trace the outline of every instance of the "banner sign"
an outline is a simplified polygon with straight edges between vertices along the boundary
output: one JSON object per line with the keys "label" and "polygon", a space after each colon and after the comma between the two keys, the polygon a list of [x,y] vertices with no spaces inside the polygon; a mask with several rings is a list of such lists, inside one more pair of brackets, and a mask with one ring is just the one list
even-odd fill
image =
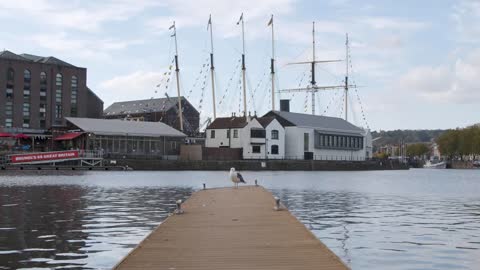
{"label": "banner sign", "polygon": [[11,158],[11,163],[37,162],[38,161],[48,161],[63,160],[67,159],[78,158],[79,156],[79,151],[77,150],[74,150],[70,151],[49,152],[41,153],[26,154],[12,155]]}

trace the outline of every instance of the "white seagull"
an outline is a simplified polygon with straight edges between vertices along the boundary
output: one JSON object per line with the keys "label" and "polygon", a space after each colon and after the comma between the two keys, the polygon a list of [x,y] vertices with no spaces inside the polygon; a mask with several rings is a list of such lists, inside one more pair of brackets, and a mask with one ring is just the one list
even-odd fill
{"label": "white seagull", "polygon": [[243,178],[243,176],[239,173],[234,170],[236,169],[232,167],[230,170],[230,179],[234,184],[236,189],[237,187],[238,189],[238,184],[241,183],[246,183]]}

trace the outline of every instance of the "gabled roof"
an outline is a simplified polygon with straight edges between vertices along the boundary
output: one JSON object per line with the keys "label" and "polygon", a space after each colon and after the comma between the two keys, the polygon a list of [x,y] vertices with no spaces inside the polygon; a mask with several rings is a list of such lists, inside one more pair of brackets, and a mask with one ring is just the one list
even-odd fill
{"label": "gabled roof", "polygon": [[186,137],[185,134],[161,122],[150,122],[128,121],[113,119],[114,120],[106,119],[80,118],[66,117],[66,120],[85,132],[92,133],[98,135],[134,136],[157,137],[165,136],[170,137]]}
{"label": "gabled roof", "polygon": [[7,50],[5,50],[0,52],[0,58],[6,59],[17,60],[25,61],[29,60],[21,56],[13,53]]}
{"label": "gabled roof", "polygon": [[221,129],[238,128],[242,128],[246,126],[248,124],[245,117],[237,117],[234,116],[230,117],[219,117],[214,120],[207,128],[208,129]]}
{"label": "gabled roof", "polygon": [[[169,110],[173,107],[177,106],[177,97],[170,97],[170,101],[168,98],[162,98],[150,99],[138,100],[119,102],[114,103],[104,110],[104,116],[117,115],[121,115],[142,113],[149,112],[165,112]],[[183,101],[187,102],[194,110],[196,110],[188,101],[185,97],[181,97]]]}
{"label": "gabled roof", "polygon": [[270,111],[264,116],[272,116],[276,118],[284,126],[293,126],[313,128],[314,129],[324,131],[347,133],[363,134],[363,129],[356,126],[341,118],[333,117],[321,116],[308,114],[296,113],[281,111]]}
{"label": "gabled roof", "polygon": [[[208,129],[220,129],[241,128],[246,127],[248,123],[245,119],[245,117],[219,117],[214,120],[207,128]],[[255,117],[251,119],[253,120],[257,120],[263,128],[266,128],[274,119],[275,121],[275,117]]]}
{"label": "gabled roof", "polygon": [[42,63],[46,64],[63,66],[72,67],[77,67],[73,65],[57,58],[52,56],[46,57],[28,54],[21,54],[19,55],[6,50],[1,52],[0,53],[0,58],[7,59],[25,61],[29,62]]}
{"label": "gabled roof", "polygon": [[271,116],[267,116],[263,117],[257,118],[255,119],[261,124],[263,128],[266,128],[274,119],[275,121],[275,117]]}

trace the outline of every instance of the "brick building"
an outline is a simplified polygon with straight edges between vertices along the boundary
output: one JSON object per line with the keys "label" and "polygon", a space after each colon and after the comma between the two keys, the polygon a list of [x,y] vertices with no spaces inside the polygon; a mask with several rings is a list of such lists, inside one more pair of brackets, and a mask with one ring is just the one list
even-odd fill
{"label": "brick building", "polygon": [[87,86],[87,72],[86,68],[77,67],[54,57],[44,57],[26,54],[15,54],[9,51],[0,51],[0,126],[4,131],[16,133],[40,133],[53,127],[61,127],[66,125],[65,118],[70,116],[77,117],[101,118],[103,111],[103,101],[94,94]]}
{"label": "brick building", "polygon": [[[104,110],[104,118],[109,119],[117,119],[152,122],[162,122],[179,130],[178,110],[177,97],[171,97],[167,98],[162,98],[116,102]],[[198,133],[200,117],[199,113],[193,105],[185,98],[181,96],[184,126],[184,133],[188,135],[192,136]]]}

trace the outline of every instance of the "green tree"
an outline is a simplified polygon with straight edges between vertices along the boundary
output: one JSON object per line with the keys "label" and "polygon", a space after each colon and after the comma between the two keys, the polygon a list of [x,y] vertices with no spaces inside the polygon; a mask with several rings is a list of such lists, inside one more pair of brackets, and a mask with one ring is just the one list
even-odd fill
{"label": "green tree", "polygon": [[407,156],[412,157],[422,157],[429,154],[430,152],[430,148],[427,144],[421,143],[416,143],[414,144],[409,144],[407,147]]}

